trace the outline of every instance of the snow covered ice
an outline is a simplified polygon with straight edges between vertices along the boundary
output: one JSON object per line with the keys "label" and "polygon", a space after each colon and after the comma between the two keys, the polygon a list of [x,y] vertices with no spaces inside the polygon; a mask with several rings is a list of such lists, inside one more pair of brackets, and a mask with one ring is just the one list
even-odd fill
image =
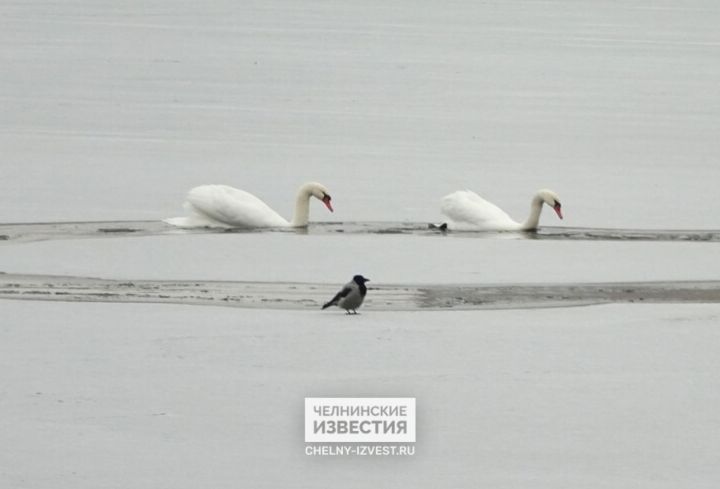
{"label": "snow covered ice", "polygon": [[[720,5],[710,0],[668,1],[357,2],[99,1],[44,1],[0,4],[0,314],[0,487],[175,487],[675,487],[715,488],[720,481],[718,321],[720,134]],[[305,456],[302,433],[303,397],[368,396],[417,397],[418,446],[413,457],[361,459]],[[315,179],[331,189],[334,215],[314,202],[311,221],[308,231],[228,232],[174,229],[160,221],[180,214],[187,190],[202,184],[226,184],[252,192],[283,216],[291,216],[297,185]],[[528,197],[542,187],[562,195],[563,222],[544,212],[539,233],[434,233],[426,224],[441,222],[440,198],[456,190],[471,189],[519,219],[528,213]],[[327,294],[359,272],[374,279],[358,317],[318,309]],[[148,285],[151,303],[142,303],[140,285]]]}

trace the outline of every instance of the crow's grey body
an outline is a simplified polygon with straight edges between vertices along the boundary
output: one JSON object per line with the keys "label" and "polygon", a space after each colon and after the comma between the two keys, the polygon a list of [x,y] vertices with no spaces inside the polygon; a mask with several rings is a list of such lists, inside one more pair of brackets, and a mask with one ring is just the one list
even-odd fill
{"label": "crow's grey body", "polygon": [[331,306],[337,306],[342,309],[346,310],[349,315],[351,310],[355,314],[357,314],[356,309],[363,303],[367,290],[365,283],[370,280],[360,275],[355,275],[353,279],[344,286],[335,296],[332,300],[323,305],[322,309],[325,309]]}

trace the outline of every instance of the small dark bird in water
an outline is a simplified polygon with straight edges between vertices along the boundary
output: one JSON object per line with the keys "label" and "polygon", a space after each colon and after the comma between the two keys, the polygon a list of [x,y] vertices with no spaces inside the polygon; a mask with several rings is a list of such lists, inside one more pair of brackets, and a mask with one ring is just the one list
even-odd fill
{"label": "small dark bird in water", "polygon": [[362,304],[368,289],[364,284],[370,280],[360,275],[355,275],[351,281],[344,285],[342,289],[338,292],[332,300],[324,304],[322,308],[323,310],[333,305],[346,310],[348,314],[357,314],[356,310]]}
{"label": "small dark bird in water", "polygon": [[431,223],[428,226],[429,229],[434,230],[438,230],[442,232],[446,232],[448,227],[448,225],[446,222],[438,225]]}

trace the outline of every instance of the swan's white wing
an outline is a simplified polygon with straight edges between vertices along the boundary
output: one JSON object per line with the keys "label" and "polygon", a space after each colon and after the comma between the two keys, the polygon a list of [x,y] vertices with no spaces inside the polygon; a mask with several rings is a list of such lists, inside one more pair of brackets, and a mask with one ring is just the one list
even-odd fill
{"label": "swan's white wing", "polygon": [[476,229],[497,230],[510,230],[519,228],[519,224],[510,218],[510,216],[497,206],[487,201],[474,192],[468,190],[464,191],[457,191],[444,197],[441,203],[441,212],[455,223]]}
{"label": "swan's white wing", "polygon": [[224,226],[237,227],[278,227],[289,226],[288,222],[261,200],[248,192],[224,185],[203,185],[190,190],[187,197],[187,202],[198,215],[219,223]]}

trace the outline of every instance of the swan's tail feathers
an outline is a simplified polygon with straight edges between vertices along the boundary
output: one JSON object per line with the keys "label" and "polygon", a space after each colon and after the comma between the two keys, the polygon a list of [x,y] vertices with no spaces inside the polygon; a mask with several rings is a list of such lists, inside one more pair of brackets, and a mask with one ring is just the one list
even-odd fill
{"label": "swan's tail feathers", "polygon": [[191,216],[186,216],[164,219],[163,222],[179,228],[228,228],[228,226],[200,215],[189,215]]}
{"label": "swan's tail feathers", "polygon": [[162,223],[163,222],[180,228],[190,227],[187,222],[189,218],[185,217],[175,217],[173,218],[163,219]]}
{"label": "swan's tail feathers", "polygon": [[183,206],[188,212],[188,216],[177,217],[165,219],[162,222],[181,228],[230,228],[231,226],[211,218],[198,210],[189,202],[185,202]]}

